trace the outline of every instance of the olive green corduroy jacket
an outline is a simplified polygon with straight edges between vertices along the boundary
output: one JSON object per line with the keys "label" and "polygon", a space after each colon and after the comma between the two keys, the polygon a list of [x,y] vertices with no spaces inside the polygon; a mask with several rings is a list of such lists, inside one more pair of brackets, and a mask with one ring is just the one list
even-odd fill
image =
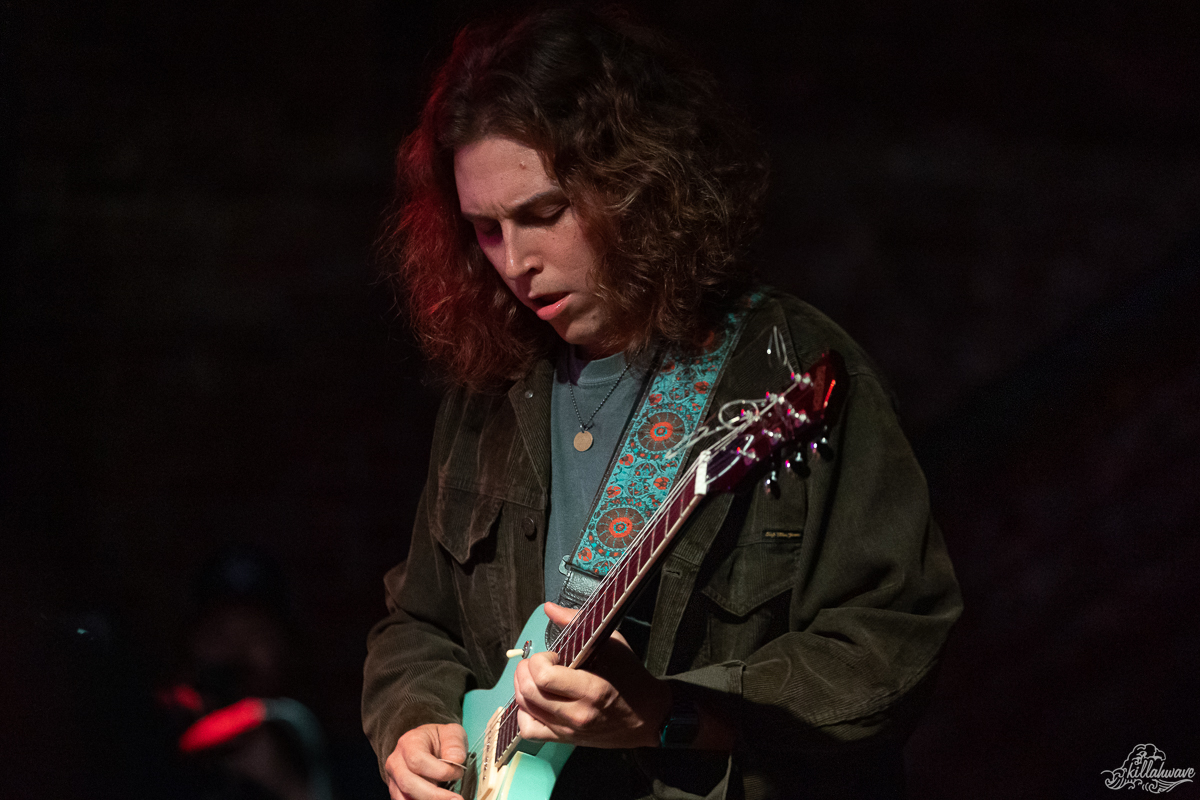
{"label": "olive green corduroy jacket", "polygon": [[[782,293],[768,293],[752,313],[715,392],[713,409],[730,400],[759,397],[786,384],[786,370],[766,352],[775,328],[789,341],[793,363],[803,367],[831,348],[843,354],[849,379],[844,408],[829,437],[833,458],[813,461],[808,476],[782,475],[777,498],[755,488],[709,498],[692,517],[662,565],[645,662],[649,672],[678,682],[722,705],[737,727],[738,747],[730,757],[647,750],[628,753],[576,750],[556,789],[556,797],[881,797],[898,793],[899,748],[918,713],[948,632],[961,610],[961,597],[939,529],[931,518],[925,479],[898,424],[890,396],[871,361],[851,339],[819,311]],[[419,506],[408,559],[385,576],[388,615],[369,634],[363,696],[363,726],[382,763],[403,732],[422,723],[459,721],[464,692],[494,685],[528,616],[543,599],[543,550],[549,498],[551,365],[547,360],[501,395],[449,392],[436,419],[428,481]]]}

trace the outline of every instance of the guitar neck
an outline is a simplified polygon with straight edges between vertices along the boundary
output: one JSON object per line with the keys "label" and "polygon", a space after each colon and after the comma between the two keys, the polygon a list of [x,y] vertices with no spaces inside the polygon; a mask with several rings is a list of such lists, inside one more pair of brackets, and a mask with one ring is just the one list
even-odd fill
{"label": "guitar neck", "polygon": [[[561,662],[577,669],[584,664],[597,646],[615,629],[639,587],[688,517],[706,495],[696,492],[695,477],[697,465],[693,464],[678,481],[647,525],[645,530],[607,574],[570,624],[562,632],[553,646]],[[504,710],[499,726],[496,751],[509,755],[519,736],[516,713],[516,703],[513,699]]]}

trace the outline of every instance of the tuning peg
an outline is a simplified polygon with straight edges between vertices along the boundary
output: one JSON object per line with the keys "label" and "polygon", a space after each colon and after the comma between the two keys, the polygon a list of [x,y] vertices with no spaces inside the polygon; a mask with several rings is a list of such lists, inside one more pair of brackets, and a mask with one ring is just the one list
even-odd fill
{"label": "tuning peg", "polygon": [[776,470],[772,469],[765,479],[763,484],[764,492],[769,496],[773,498],[778,498],[780,492],[779,487],[778,475]]}
{"label": "tuning peg", "polygon": [[807,477],[809,473],[808,467],[804,460],[804,451],[800,450],[786,456],[783,462],[783,466],[799,477]]}
{"label": "tuning peg", "polygon": [[833,451],[826,437],[820,439],[811,443],[810,448],[814,455],[824,460],[830,460],[833,455]]}

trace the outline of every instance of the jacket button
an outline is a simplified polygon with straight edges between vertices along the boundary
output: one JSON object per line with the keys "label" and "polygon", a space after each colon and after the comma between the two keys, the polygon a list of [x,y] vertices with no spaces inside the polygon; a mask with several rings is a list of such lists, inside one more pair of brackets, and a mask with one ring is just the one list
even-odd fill
{"label": "jacket button", "polygon": [[528,540],[532,540],[536,538],[537,532],[537,527],[534,518],[530,516],[526,516],[522,523],[522,532]]}
{"label": "jacket button", "polygon": [[532,399],[534,395],[534,394],[532,390],[528,390],[524,393],[524,397],[527,399]]}

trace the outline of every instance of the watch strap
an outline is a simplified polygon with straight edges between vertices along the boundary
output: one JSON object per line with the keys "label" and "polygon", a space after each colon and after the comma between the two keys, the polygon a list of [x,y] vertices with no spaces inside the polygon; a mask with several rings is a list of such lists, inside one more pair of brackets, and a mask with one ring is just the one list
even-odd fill
{"label": "watch strap", "polygon": [[660,747],[667,749],[680,749],[689,748],[695,741],[699,732],[699,710],[695,700],[689,697],[677,697],[673,702],[670,710],[660,733]]}

